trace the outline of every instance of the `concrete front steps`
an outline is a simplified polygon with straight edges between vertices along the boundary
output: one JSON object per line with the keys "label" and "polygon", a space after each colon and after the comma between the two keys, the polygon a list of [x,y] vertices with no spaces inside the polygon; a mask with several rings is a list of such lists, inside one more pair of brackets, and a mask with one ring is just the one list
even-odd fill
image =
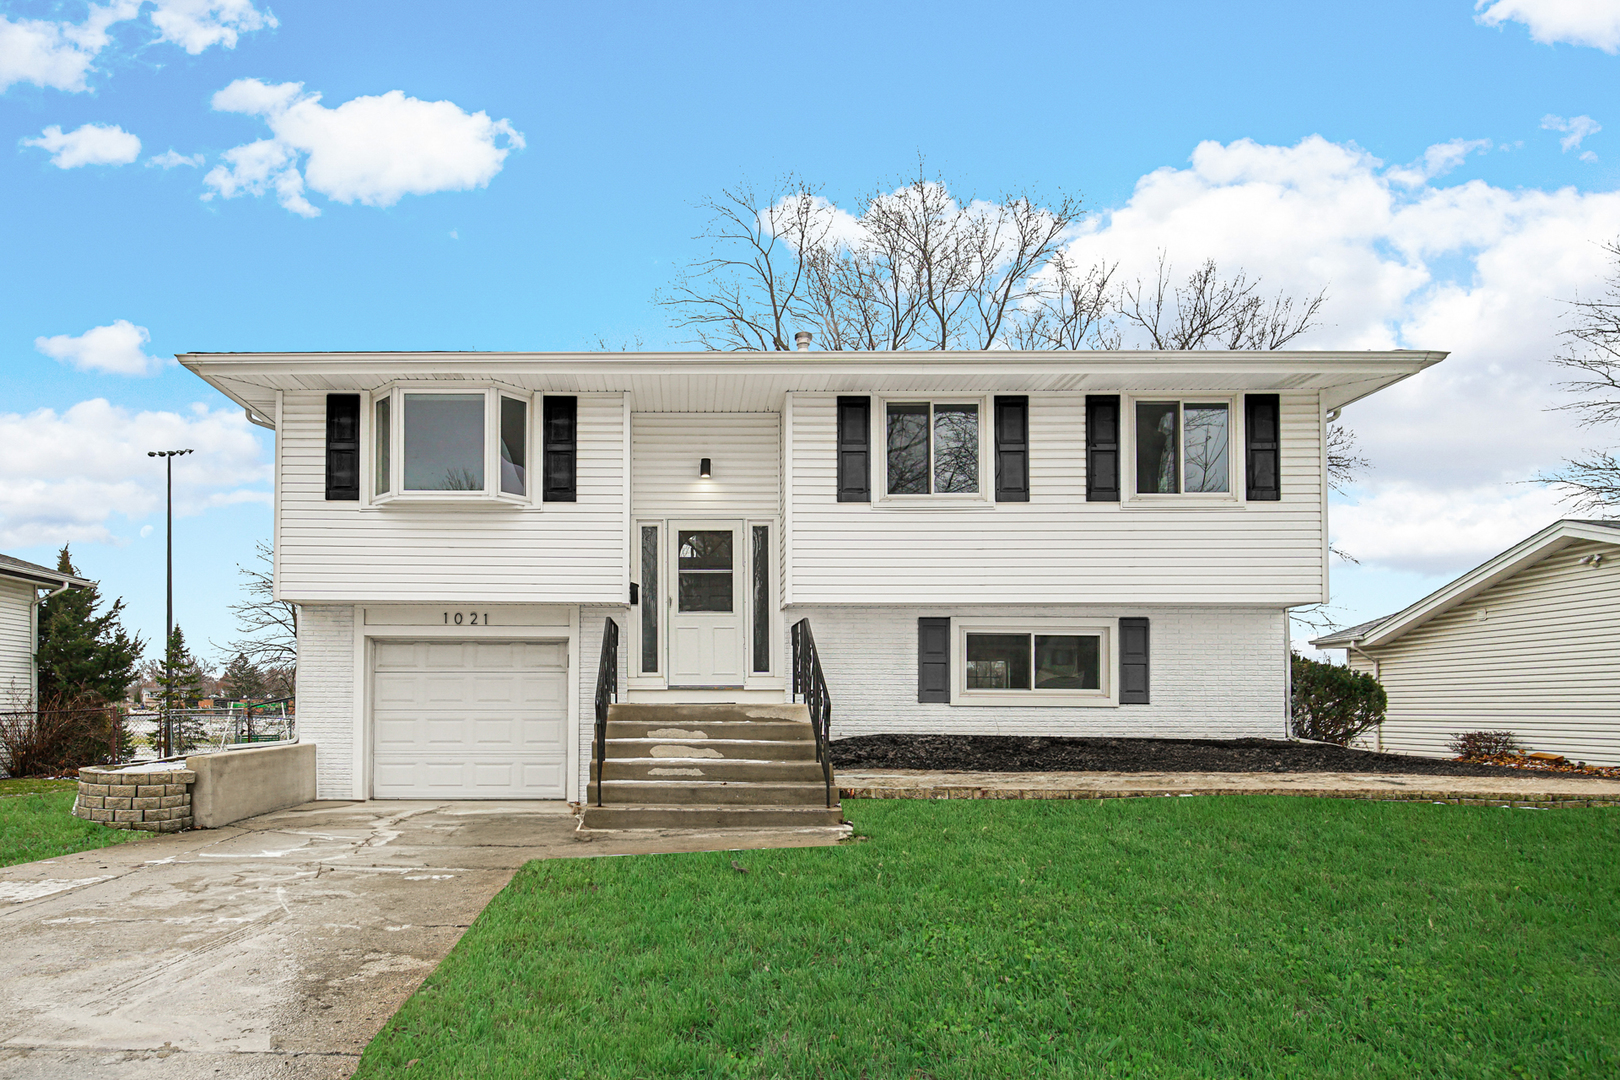
{"label": "concrete front steps", "polygon": [[605,759],[599,772],[593,743],[587,804],[581,822],[584,828],[623,829],[705,828],[809,828],[841,825],[843,815],[835,793],[831,808],[806,705],[620,703],[609,706]]}

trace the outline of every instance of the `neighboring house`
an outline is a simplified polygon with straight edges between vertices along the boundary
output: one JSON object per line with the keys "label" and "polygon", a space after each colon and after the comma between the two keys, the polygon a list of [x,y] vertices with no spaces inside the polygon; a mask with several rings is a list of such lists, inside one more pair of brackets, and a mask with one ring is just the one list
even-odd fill
{"label": "neighboring house", "polygon": [[31,707],[36,703],[37,691],[36,655],[38,636],[38,605],[45,596],[70,588],[85,588],[93,585],[89,581],[8,556],[0,555],[0,710]]}
{"label": "neighboring house", "polygon": [[834,738],[879,732],[1281,737],[1287,733],[1288,607],[1325,601],[1328,558],[1323,431],[1336,410],[1442,360],[1434,352],[800,352],[782,353],[429,353],[187,354],[180,361],[278,434],[274,470],[276,597],[299,604],[299,735],[317,744],[320,797],[579,797],[585,786],[605,620],[617,623],[623,699],[632,702],[783,702],[789,697],[789,626],[809,619],[830,686]]}
{"label": "neighboring house", "polygon": [[1381,750],[1447,756],[1452,736],[1469,731],[1513,732],[1525,748],[1561,754],[1591,764],[1620,765],[1620,521],[1561,520],[1396,614],[1313,639],[1319,649],[1345,649],[1350,667],[1379,677],[1388,695],[1387,720],[1363,740]]}

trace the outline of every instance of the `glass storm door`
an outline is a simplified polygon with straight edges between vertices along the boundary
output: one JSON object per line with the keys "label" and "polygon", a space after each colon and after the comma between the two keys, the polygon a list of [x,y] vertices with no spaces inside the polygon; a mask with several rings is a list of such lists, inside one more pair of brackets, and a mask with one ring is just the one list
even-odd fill
{"label": "glass storm door", "polygon": [[670,522],[670,588],[668,597],[669,685],[683,687],[742,687],[746,668],[745,536],[743,522],[674,522]]}

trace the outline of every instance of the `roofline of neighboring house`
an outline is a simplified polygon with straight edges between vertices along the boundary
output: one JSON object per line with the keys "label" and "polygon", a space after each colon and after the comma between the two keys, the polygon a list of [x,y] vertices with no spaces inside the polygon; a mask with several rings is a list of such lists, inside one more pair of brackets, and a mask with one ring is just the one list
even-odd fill
{"label": "roofline of neighboring house", "polygon": [[1286,388],[1292,377],[1313,376],[1346,386],[1348,392],[1334,396],[1329,408],[1341,408],[1442,361],[1448,354],[1442,351],[1228,350],[1165,351],[1139,350],[1023,351],[1008,350],[859,352],[830,350],[761,352],[474,352],[470,351],[181,353],[176,359],[244,409],[253,423],[273,428],[270,404],[276,390],[318,389],[320,380],[335,376],[347,381],[325,388],[353,392],[355,385],[460,374],[485,379],[507,375],[588,376],[683,374],[729,376],[857,375],[878,376],[937,374],[944,370],[1001,376],[1083,374],[1127,384],[1131,375],[1169,371],[1239,373],[1255,376],[1257,384]]}
{"label": "roofline of neighboring house", "polygon": [[0,577],[26,581],[36,585],[59,588],[94,588],[94,582],[8,556],[0,555]]}
{"label": "roofline of neighboring house", "polygon": [[1588,541],[1620,546],[1620,521],[1609,522],[1563,518],[1470,571],[1397,613],[1311,639],[1310,644],[1317,648],[1354,648],[1359,651],[1384,645],[1475,596],[1508,577],[1578,541]]}

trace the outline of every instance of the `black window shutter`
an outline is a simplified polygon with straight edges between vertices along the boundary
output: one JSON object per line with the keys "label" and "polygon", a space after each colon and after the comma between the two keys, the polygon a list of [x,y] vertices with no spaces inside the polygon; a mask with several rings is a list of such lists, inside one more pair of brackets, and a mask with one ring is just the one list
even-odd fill
{"label": "black window shutter", "polygon": [[1280,397],[1276,394],[1245,394],[1246,478],[1246,498],[1255,501],[1280,501]]}
{"label": "black window shutter", "polygon": [[923,703],[947,703],[951,700],[950,665],[950,618],[924,617],[918,619],[918,702]]}
{"label": "black window shutter", "polygon": [[542,448],[543,464],[542,499],[546,502],[575,502],[577,497],[577,398],[569,396],[548,396],[543,397],[542,418]]}
{"label": "black window shutter", "polygon": [[996,453],[996,502],[1028,502],[1030,498],[1028,421],[1029,401],[1028,396],[998,396],[994,398]]}
{"label": "black window shutter", "polygon": [[1120,397],[1116,395],[1088,395],[1086,399],[1087,501],[1119,502],[1120,498],[1119,437],[1120,415]]}
{"label": "black window shutter", "polygon": [[840,396],[837,400],[837,502],[870,502],[870,420],[871,398],[862,396]]}
{"label": "black window shutter", "polygon": [[325,499],[357,501],[359,497],[359,440],[360,396],[356,394],[328,394],[326,400],[326,442]]}
{"label": "black window shutter", "polygon": [[1147,618],[1131,617],[1119,619],[1120,659],[1120,704],[1149,704],[1149,622]]}

